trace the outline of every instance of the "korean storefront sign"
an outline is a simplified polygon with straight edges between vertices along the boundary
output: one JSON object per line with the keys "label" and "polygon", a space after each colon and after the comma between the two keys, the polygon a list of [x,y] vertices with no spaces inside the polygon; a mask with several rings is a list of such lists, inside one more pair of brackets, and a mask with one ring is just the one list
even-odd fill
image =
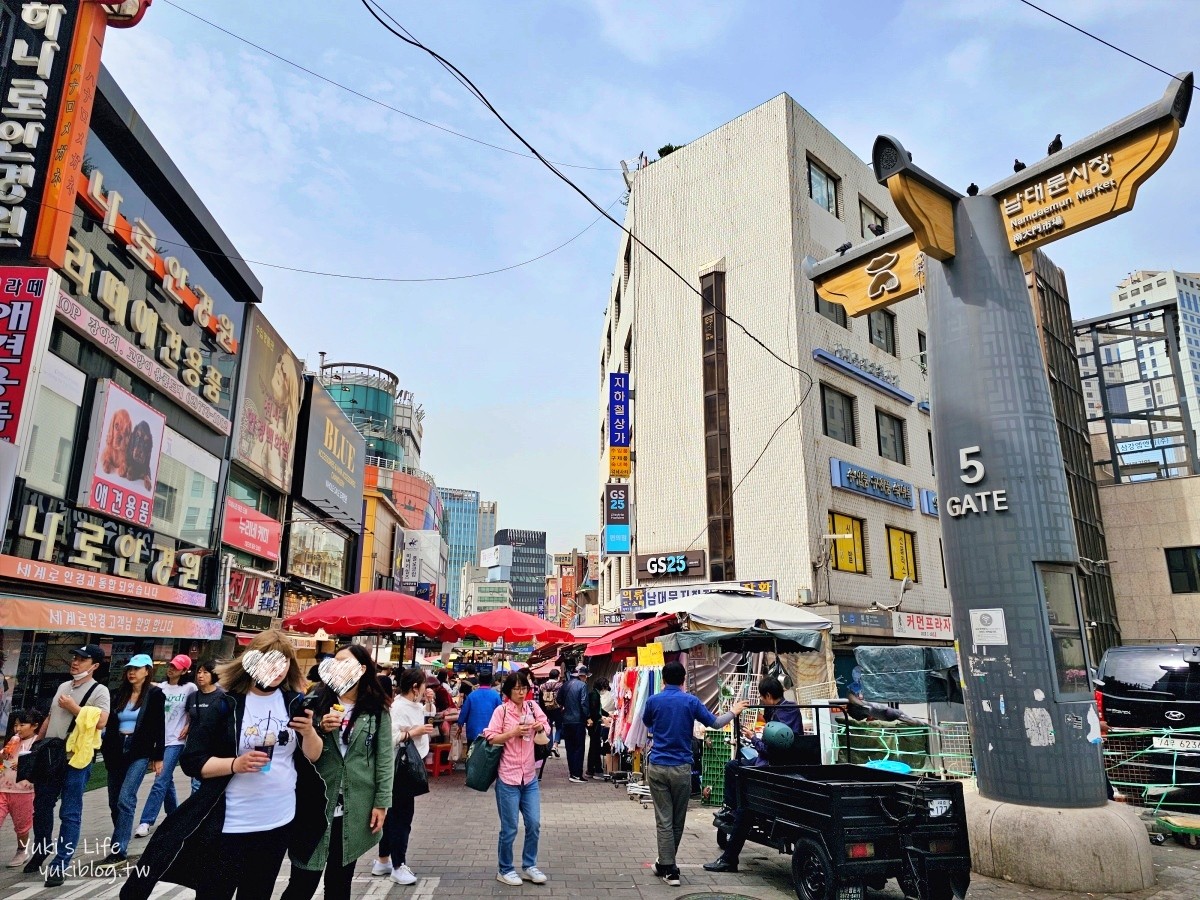
{"label": "korean storefront sign", "polygon": [[954,640],[951,617],[941,615],[900,612],[894,612],[892,626],[894,636],[903,638],[950,641]]}
{"label": "korean storefront sign", "polygon": [[637,566],[637,576],[639,581],[666,578],[691,577],[703,577],[707,575],[706,562],[706,552],[702,549],[655,554],[638,554],[636,558]]}
{"label": "korean storefront sign", "polygon": [[[12,556],[7,557],[0,575],[127,597],[204,607],[207,600],[202,583],[202,561],[207,551],[188,548],[168,536],[155,533],[132,524],[106,519],[73,508],[65,501],[26,489],[21,493],[12,541]],[[21,564],[31,562],[45,567],[43,572]]]}
{"label": "korean storefront sign", "polygon": [[48,195],[49,172],[60,137],[57,117],[68,76],[70,50],[82,2],[71,0],[56,3],[34,2],[19,3],[5,0],[5,44],[8,54],[0,73],[0,258],[8,260],[31,260],[37,224]]}
{"label": "korean storefront sign", "polygon": [[609,478],[629,478],[631,474],[631,455],[629,447],[609,447]]}
{"label": "korean storefront sign", "polygon": [[854,464],[835,458],[830,458],[831,482],[834,487],[860,494],[908,509],[913,509],[915,505],[915,493],[911,484],[884,475]]}
{"label": "korean storefront sign", "polygon": [[54,297],[58,290],[58,276],[49,269],[0,266],[0,440],[17,444],[24,437],[21,427],[24,404],[32,380],[35,376],[34,363],[48,342]]}
{"label": "korean storefront sign", "polygon": [[618,483],[608,483],[605,488],[605,525],[626,525],[630,524],[629,511],[629,497],[630,485]]}
{"label": "korean storefront sign", "polygon": [[295,356],[276,331],[256,307],[248,315],[239,391],[238,414],[233,446],[236,460],[286,493],[291,487],[297,421],[300,406],[301,366]]}
{"label": "korean storefront sign", "polygon": [[97,389],[87,451],[85,455],[78,506],[146,527],[152,523],[158,469],[166,417],[108,379],[102,379]]}
{"label": "korean storefront sign", "polygon": [[24,629],[47,632],[77,632],[139,637],[183,638],[207,641],[221,638],[223,624],[220,619],[167,614],[138,609],[117,609],[65,602],[4,596],[0,601],[0,629]]}
{"label": "korean storefront sign", "polygon": [[282,523],[263,514],[243,503],[231,497],[226,499],[222,539],[222,543],[261,558],[275,562],[279,562],[282,531]]}
{"label": "korean storefront sign", "polygon": [[629,525],[606,525],[603,529],[604,551],[606,555],[628,555],[631,551],[631,530]]}
{"label": "korean storefront sign", "polygon": [[622,613],[626,614],[644,611],[667,602],[699,594],[728,590],[747,592],[757,596],[776,599],[776,583],[773,579],[764,581],[724,582],[665,587],[623,588],[619,591]]}
{"label": "korean storefront sign", "polygon": [[260,574],[234,568],[230,570],[227,608],[231,611],[235,610],[274,616],[280,615],[282,599],[282,583],[277,579]]}
{"label": "korean storefront sign", "polygon": [[816,289],[823,300],[841,304],[852,317],[867,311],[885,307],[917,294],[921,290],[924,280],[924,258],[910,229],[899,229],[869,243],[877,248],[835,274],[816,280]]}
{"label": "korean storefront sign", "polygon": [[609,446],[614,447],[628,447],[630,443],[628,373],[609,373]]}

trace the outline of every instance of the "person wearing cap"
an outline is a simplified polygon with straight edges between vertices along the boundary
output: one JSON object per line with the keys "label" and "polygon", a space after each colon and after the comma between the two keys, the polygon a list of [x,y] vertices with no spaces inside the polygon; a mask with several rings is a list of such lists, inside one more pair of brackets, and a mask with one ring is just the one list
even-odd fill
{"label": "person wearing cap", "polygon": [[566,746],[570,782],[577,784],[584,783],[584,759],[587,722],[589,718],[589,705],[587,679],[590,671],[584,666],[579,666],[575,671],[572,678],[560,689],[558,702],[563,711],[562,727],[563,735]]}
{"label": "person wearing cap", "polygon": [[[67,765],[64,771],[49,780],[37,784],[35,793],[32,853],[24,869],[25,874],[38,873],[46,857],[54,855],[46,873],[45,886],[61,886],[64,881],[64,871],[70,862],[80,839],[84,792],[90,776],[91,762],[80,769]],[[74,729],[75,719],[84,705],[101,709],[99,727],[104,727],[109,717],[111,698],[107,687],[95,680],[94,675],[105,660],[104,651],[98,646],[90,644],[71,650],[70,679],[59,686],[50,704],[49,712],[40,729],[39,739],[66,739]],[[54,843],[53,832],[54,810],[61,797],[59,839]]]}
{"label": "person wearing cap", "polygon": [[115,722],[106,728],[101,747],[108,772],[109,803],[114,826],[110,852],[100,865],[117,865],[126,859],[134,825],[138,791],[148,768],[158,776],[162,772],[165,743],[165,695],[161,689],[150,681],[154,665],[150,655],[142,653],[132,656],[125,666],[124,676],[112,704]]}
{"label": "person wearing cap", "polygon": [[168,816],[179,806],[174,783],[174,772],[185,743],[189,722],[187,708],[187,699],[198,690],[197,684],[182,680],[192,668],[193,660],[187,655],[181,653],[172,658],[166,669],[166,681],[157,685],[165,696],[165,741],[162,767],[144,804],[139,824],[133,836],[139,838],[146,837],[164,805]]}

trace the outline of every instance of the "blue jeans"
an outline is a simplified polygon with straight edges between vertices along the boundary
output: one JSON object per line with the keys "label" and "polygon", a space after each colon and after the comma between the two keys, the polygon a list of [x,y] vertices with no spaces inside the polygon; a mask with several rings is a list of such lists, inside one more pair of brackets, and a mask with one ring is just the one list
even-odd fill
{"label": "blue jeans", "polygon": [[498,779],[495,783],[495,791],[500,823],[498,846],[498,867],[501,874],[514,871],[513,858],[513,845],[517,833],[519,812],[524,821],[525,836],[522,854],[522,868],[526,869],[536,866],[540,827],[540,790],[539,783],[536,779],[527,784],[516,786],[506,784]]}
{"label": "blue jeans", "polygon": [[183,744],[165,746],[164,751],[162,770],[156,778],[144,805],[140,822],[149,826],[153,826],[160,810],[164,805],[167,815],[173,813],[178,805],[173,775],[184,746]]}
{"label": "blue jeans", "polygon": [[132,833],[137,801],[137,794],[150,763],[148,758],[130,760],[119,792],[117,814],[113,833],[111,853],[126,854]]}
{"label": "blue jeans", "polygon": [[79,844],[84,794],[90,775],[91,763],[83,769],[77,769],[68,765],[62,788],[59,813],[60,819],[59,837],[54,857],[49,868],[55,870],[64,870],[70,862]]}
{"label": "blue jeans", "polygon": [[199,791],[201,787],[202,780],[197,778],[191,778],[191,794],[193,795]]}

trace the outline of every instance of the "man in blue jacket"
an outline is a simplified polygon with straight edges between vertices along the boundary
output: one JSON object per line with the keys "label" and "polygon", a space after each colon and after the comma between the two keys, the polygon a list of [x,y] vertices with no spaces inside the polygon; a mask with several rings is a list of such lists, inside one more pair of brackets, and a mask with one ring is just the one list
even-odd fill
{"label": "man in blue jacket", "polygon": [[[749,825],[743,805],[737,795],[737,768],[743,765],[763,767],[773,764],[788,764],[788,760],[771,760],[769,747],[747,729],[751,745],[758,755],[750,762],[740,756],[726,764],[724,801],[725,807],[718,815],[729,823],[729,834],[723,854],[714,861],[703,865],[705,870],[717,872],[738,872],[740,853],[746,841]],[[760,680],[759,692],[764,710],[764,719],[767,723],[780,722],[790,728],[796,739],[805,733],[800,708],[792,701],[785,700],[783,686],[778,679],[768,676]]]}
{"label": "man in blue jacket", "polygon": [[692,783],[692,744],[694,723],[699,722],[710,728],[722,728],[749,705],[744,699],[735,702],[730,711],[718,717],[713,715],[698,698],[682,690],[687,672],[681,663],[675,661],[665,664],[662,671],[664,689],[647,700],[642,718],[653,739],[645,770],[645,777],[650,790],[655,812],[658,853],[654,871],[667,885],[680,885],[680,873],[676,863],[676,853],[683,834]]}
{"label": "man in blue jacket", "polygon": [[495,709],[504,701],[493,685],[493,676],[491,672],[486,671],[478,676],[479,686],[468,695],[459,712],[459,724],[463,728],[468,745],[474,742],[487,726]]}
{"label": "man in blue jacket", "polygon": [[570,680],[560,689],[557,702],[562,709],[562,730],[566,745],[570,782],[577,784],[584,783],[584,761],[587,724],[589,717],[589,693],[586,680],[590,673],[586,666],[579,666]]}

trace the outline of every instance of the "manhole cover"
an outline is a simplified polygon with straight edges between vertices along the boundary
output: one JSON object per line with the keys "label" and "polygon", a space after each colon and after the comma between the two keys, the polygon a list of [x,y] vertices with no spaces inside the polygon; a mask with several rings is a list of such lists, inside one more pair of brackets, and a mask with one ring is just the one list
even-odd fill
{"label": "manhole cover", "polygon": [[755,900],[757,899],[746,895],[727,893],[709,893],[691,893],[680,896],[675,900]]}

